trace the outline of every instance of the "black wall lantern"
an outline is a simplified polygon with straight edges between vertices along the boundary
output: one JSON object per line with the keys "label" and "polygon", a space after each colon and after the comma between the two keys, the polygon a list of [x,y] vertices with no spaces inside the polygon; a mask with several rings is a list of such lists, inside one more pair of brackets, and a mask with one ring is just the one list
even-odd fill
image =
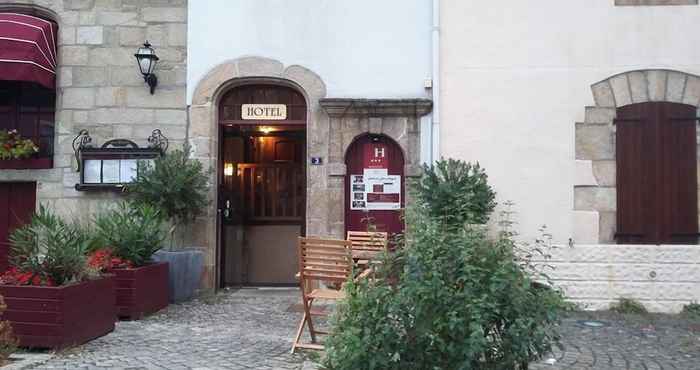
{"label": "black wall lantern", "polygon": [[146,83],[149,85],[151,94],[154,94],[155,87],[157,86],[157,77],[153,72],[157,63],[159,59],[156,55],[154,50],[147,40],[143,45],[143,47],[139,48],[135,56],[137,60],[138,65]]}

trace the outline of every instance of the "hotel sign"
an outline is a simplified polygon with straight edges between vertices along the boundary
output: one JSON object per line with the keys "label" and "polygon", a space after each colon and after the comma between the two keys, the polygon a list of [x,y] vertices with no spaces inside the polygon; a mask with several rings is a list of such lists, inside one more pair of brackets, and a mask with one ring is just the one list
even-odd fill
{"label": "hotel sign", "polygon": [[243,120],[283,120],[287,119],[287,112],[286,105],[282,104],[242,104],[242,110],[241,115]]}

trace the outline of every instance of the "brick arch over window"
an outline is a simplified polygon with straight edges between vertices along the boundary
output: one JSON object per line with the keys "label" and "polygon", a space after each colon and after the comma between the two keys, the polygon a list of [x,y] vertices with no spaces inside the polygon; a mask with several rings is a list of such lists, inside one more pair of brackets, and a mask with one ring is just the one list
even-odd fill
{"label": "brick arch over window", "polygon": [[584,122],[576,122],[575,133],[576,177],[574,187],[574,240],[578,243],[614,243],[617,230],[617,180],[616,127],[614,123],[619,108],[641,103],[657,102],[678,103],[697,108],[700,103],[700,77],[692,74],[671,70],[654,69],[627,72],[612,76],[591,86],[595,104],[586,108]]}

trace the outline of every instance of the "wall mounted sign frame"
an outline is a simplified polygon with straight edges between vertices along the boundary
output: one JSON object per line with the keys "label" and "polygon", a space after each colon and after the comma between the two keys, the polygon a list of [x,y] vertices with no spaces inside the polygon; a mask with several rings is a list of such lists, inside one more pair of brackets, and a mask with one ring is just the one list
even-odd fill
{"label": "wall mounted sign frame", "polygon": [[80,182],[74,186],[79,191],[90,190],[121,190],[125,184],[132,182],[136,176],[138,161],[143,160],[147,161],[156,159],[164,154],[168,147],[168,140],[159,129],[155,129],[148,139],[149,147],[141,148],[131,140],[123,139],[115,139],[107,141],[100,147],[94,147],[88,130],[81,130],[73,141],[73,147],[80,174]]}
{"label": "wall mounted sign frame", "polygon": [[243,120],[287,120],[287,108],[285,104],[242,104],[241,109],[241,116]]}

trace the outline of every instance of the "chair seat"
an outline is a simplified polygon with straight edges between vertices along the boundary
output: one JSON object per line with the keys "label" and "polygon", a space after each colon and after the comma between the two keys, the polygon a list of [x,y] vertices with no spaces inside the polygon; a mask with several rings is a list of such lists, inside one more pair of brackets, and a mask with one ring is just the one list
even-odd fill
{"label": "chair seat", "polygon": [[339,300],[345,298],[345,293],[339,290],[321,289],[315,289],[306,296],[316,299],[322,299]]}

